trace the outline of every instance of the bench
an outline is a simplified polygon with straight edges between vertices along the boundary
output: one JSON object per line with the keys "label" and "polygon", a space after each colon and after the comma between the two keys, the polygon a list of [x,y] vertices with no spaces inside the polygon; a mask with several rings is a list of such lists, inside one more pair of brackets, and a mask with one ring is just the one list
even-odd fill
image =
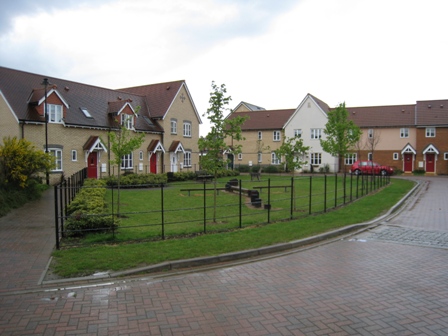
{"label": "bench", "polygon": [[251,180],[252,182],[255,177],[256,177],[259,182],[260,180],[262,168],[260,167],[258,171],[259,172],[250,172]]}
{"label": "bench", "polygon": [[[187,191],[189,196],[191,195],[191,191],[204,191],[204,189],[205,188],[190,188],[186,189],[180,189],[181,192]],[[218,196],[220,190],[226,190],[226,188],[216,188]],[[212,191],[215,189],[213,188],[206,188],[205,190],[208,191]]]}
{"label": "bench", "polygon": [[271,188],[271,189],[276,188],[284,188],[285,192],[288,190],[286,189],[290,187],[289,185],[287,186],[269,186],[271,187],[265,186],[256,186],[252,188],[257,189],[259,189],[261,193],[263,189],[266,188],[266,189]]}
{"label": "bench", "polygon": [[202,170],[198,170],[200,171],[196,171],[196,180],[199,180],[206,181],[210,179],[211,180],[215,177],[207,172],[208,171]]}

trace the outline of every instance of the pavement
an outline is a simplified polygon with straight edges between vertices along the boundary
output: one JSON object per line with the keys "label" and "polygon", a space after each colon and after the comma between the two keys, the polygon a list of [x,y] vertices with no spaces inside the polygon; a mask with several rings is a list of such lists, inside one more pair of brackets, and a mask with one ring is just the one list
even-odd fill
{"label": "pavement", "polygon": [[[46,192],[43,198],[0,219],[0,335],[359,335],[448,335],[448,177],[418,177],[420,185],[399,210],[372,223],[363,223],[355,233],[340,232],[331,239],[303,247],[299,244],[273,254],[259,253],[258,257],[209,267],[191,269],[187,271],[181,268],[156,275],[125,276],[64,282],[45,282],[45,271],[54,245],[53,190]],[[221,260],[229,262],[232,256],[227,256]]]}

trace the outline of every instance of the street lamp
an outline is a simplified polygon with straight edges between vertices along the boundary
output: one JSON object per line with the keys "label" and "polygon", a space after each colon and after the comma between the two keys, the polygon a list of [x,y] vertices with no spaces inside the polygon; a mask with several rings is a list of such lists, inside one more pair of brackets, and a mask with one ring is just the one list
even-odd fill
{"label": "street lamp", "polygon": [[[45,96],[44,97],[44,106],[45,126],[45,153],[49,154],[48,147],[48,122],[47,103],[47,88],[50,83],[49,84],[48,78],[44,78],[42,83],[40,84],[43,85],[44,85]],[[46,173],[46,184],[49,185],[49,172],[47,168]]]}

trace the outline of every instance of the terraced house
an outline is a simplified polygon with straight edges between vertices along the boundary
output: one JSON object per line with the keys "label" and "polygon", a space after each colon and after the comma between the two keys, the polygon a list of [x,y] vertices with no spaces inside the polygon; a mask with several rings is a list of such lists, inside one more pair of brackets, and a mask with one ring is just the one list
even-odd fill
{"label": "terraced house", "polygon": [[[0,138],[7,136],[27,139],[40,149],[46,149],[54,155],[56,165],[50,175],[52,182],[58,181],[62,175],[68,176],[88,166],[88,176],[94,178],[105,175],[128,171],[140,173],[158,173],[197,169],[199,159],[198,146],[200,117],[184,80],[114,90],[36,74],[0,67]],[[139,149],[125,156],[121,167],[114,167],[110,162],[113,157],[108,140],[107,132],[118,130],[121,124],[133,132],[145,134],[145,140]],[[47,120],[44,114],[47,105]]]}
{"label": "terraced house", "polygon": [[[342,171],[348,171],[355,160],[373,160],[385,165],[389,165],[406,173],[411,173],[416,170],[421,170],[428,174],[448,174],[448,99],[446,100],[418,101],[414,104],[387,106],[348,107],[349,116],[362,130],[362,138],[345,158]],[[328,113],[331,109],[326,103],[308,93],[296,109],[282,110],[266,110],[255,105],[243,102],[239,104],[228,118],[238,115],[249,116],[242,128],[245,139],[242,144],[242,150],[237,163],[244,164],[281,165],[281,160],[274,152],[286,137],[301,136],[305,145],[311,148],[304,159],[309,163],[302,168],[307,171],[328,167],[331,172],[338,171],[338,160],[322,150],[319,140],[325,138],[324,130]]]}

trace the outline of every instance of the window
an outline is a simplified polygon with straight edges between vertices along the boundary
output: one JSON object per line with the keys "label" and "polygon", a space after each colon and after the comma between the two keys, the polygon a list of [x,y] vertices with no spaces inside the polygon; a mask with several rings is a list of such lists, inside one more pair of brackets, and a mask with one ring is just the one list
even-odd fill
{"label": "window", "polygon": [[368,153],[367,155],[367,159],[370,161],[374,160],[373,159],[373,153]]}
{"label": "window", "polygon": [[191,123],[189,122],[184,122],[183,127],[183,136],[186,137],[191,137]]}
{"label": "window", "polygon": [[51,171],[62,171],[62,150],[60,149],[53,149],[49,148],[49,152],[54,158],[55,162],[55,166],[53,170]]}
{"label": "window", "polygon": [[243,154],[242,153],[238,153],[238,160],[242,160],[243,158]]}
{"label": "window", "polygon": [[142,161],[143,161],[143,151],[140,151],[139,154],[139,160]]}
{"label": "window", "polygon": [[401,128],[400,131],[400,138],[408,138],[409,136],[409,128]]}
{"label": "window", "polygon": [[393,160],[399,160],[399,153],[395,152],[394,154],[393,152]]}
{"label": "window", "polygon": [[294,137],[296,137],[301,138],[302,136],[302,130],[300,129],[295,129],[294,132]]}
{"label": "window", "polygon": [[444,155],[444,160],[448,160],[448,152],[445,152]]}
{"label": "window", "polygon": [[426,130],[426,137],[435,137],[436,131],[434,127],[427,127]]}
{"label": "window", "polygon": [[171,130],[171,134],[177,134],[177,120],[175,119],[171,119],[170,126]]}
{"label": "window", "polygon": [[76,150],[72,150],[71,153],[71,157],[72,161],[77,161],[77,152]]}
{"label": "window", "polygon": [[131,153],[126,155],[125,154],[122,158],[121,167],[121,169],[132,169],[133,167],[133,154]]}
{"label": "window", "polygon": [[124,113],[120,115],[121,121],[121,125],[125,127],[127,129],[133,129],[134,125],[134,119],[132,115],[124,114]]}
{"label": "window", "polygon": [[262,131],[258,131],[258,140],[262,140]]}
{"label": "window", "polygon": [[47,109],[48,117],[48,122],[51,123],[62,123],[63,113],[62,105],[47,104],[48,111]]}
{"label": "window", "polygon": [[373,138],[374,132],[374,130],[372,129],[368,129],[368,138],[371,138],[369,139]]}
{"label": "window", "polygon": [[278,158],[275,152],[272,152],[271,155],[271,162],[273,165],[277,165],[280,164],[280,158]]}
{"label": "window", "polygon": [[184,167],[191,167],[191,152],[189,151],[185,151],[184,156],[184,164],[183,162]]}
{"label": "window", "polygon": [[260,151],[258,154],[258,162],[261,163],[262,161],[262,154]]}
{"label": "window", "polygon": [[322,156],[321,158],[321,153],[311,153],[310,159],[310,163],[313,165],[319,165],[321,164]]}
{"label": "window", "polygon": [[80,108],[86,118],[88,118],[93,119],[92,115],[91,115],[87,109],[88,108],[82,107]]}
{"label": "window", "polygon": [[311,139],[321,139],[322,133],[322,129],[311,129]]}
{"label": "window", "polygon": [[280,131],[273,131],[273,141],[280,141]]}
{"label": "window", "polygon": [[345,155],[345,165],[353,165],[357,160],[357,154],[355,153],[349,153]]}

